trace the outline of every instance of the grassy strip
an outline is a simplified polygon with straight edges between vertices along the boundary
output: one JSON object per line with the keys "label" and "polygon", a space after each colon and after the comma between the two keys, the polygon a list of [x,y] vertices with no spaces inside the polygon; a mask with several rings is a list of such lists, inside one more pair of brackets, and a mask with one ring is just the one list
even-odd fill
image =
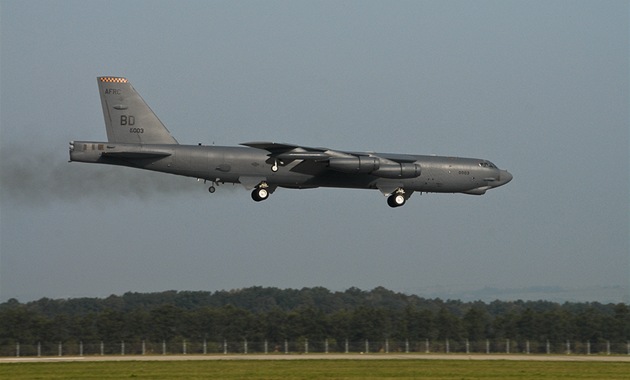
{"label": "grassy strip", "polygon": [[27,363],[12,363],[0,364],[0,379],[105,379],[109,378],[194,379],[212,378],[217,379],[363,379],[512,379],[627,379],[630,369],[629,363],[611,362],[546,362],[422,360],[372,360],[368,361],[334,360],[258,361],[238,360],[240,361],[223,361],[91,362]]}

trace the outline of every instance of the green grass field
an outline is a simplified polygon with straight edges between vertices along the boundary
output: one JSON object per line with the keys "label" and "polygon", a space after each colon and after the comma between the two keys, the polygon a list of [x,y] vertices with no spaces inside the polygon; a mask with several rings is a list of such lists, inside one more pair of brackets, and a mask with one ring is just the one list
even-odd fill
{"label": "green grass field", "polygon": [[306,360],[276,361],[254,360],[220,361],[163,361],[155,362],[141,361],[119,362],[70,362],[48,363],[0,363],[0,379],[112,379],[135,378],[162,379],[321,379],[501,379],[630,379],[630,364],[619,362],[559,362],[505,361],[427,360]]}

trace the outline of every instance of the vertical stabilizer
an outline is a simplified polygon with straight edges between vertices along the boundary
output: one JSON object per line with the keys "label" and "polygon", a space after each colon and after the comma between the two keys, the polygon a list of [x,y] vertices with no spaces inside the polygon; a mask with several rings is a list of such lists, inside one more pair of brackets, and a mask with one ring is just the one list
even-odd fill
{"label": "vertical stabilizer", "polygon": [[126,78],[116,77],[99,77],[97,78],[108,138],[108,142],[147,144],[177,144],[176,140],[131,85]]}

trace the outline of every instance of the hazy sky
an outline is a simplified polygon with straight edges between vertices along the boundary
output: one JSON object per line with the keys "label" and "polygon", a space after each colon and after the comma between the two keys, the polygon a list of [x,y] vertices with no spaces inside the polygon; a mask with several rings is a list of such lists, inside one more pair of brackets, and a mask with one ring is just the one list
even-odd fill
{"label": "hazy sky", "polygon": [[[537,297],[617,302],[630,300],[629,8],[628,1],[72,1],[0,1],[0,6],[0,185],[0,300],[75,297],[169,290],[224,290],[258,285],[291,288],[323,286],[333,290],[382,287],[423,296],[456,296],[486,288],[515,298],[514,288],[540,292]],[[181,143],[231,145],[249,141],[274,141],[349,150],[451,155],[486,158],[515,175],[512,183],[479,196],[442,194],[414,195],[404,207],[392,210],[378,191],[331,189],[277,191],[265,202],[255,204],[242,186],[223,185],[212,196],[197,180],[122,168],[68,162],[68,140],[107,140],[95,77],[102,75],[126,76]]]}

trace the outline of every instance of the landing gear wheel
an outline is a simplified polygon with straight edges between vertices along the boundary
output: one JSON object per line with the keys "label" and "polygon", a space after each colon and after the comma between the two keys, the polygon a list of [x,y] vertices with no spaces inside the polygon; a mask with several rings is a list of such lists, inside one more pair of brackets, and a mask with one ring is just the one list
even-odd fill
{"label": "landing gear wheel", "polygon": [[264,188],[257,188],[255,189],[254,189],[251,195],[253,200],[257,202],[259,202],[267,199],[269,195],[268,189]]}
{"label": "landing gear wheel", "polygon": [[399,207],[405,204],[406,202],[405,196],[402,194],[394,194],[389,197],[388,196],[387,202],[389,206],[393,208],[398,207]]}
{"label": "landing gear wheel", "polygon": [[210,186],[208,189],[208,190],[210,193],[214,193],[216,190],[217,189],[213,186]]}

